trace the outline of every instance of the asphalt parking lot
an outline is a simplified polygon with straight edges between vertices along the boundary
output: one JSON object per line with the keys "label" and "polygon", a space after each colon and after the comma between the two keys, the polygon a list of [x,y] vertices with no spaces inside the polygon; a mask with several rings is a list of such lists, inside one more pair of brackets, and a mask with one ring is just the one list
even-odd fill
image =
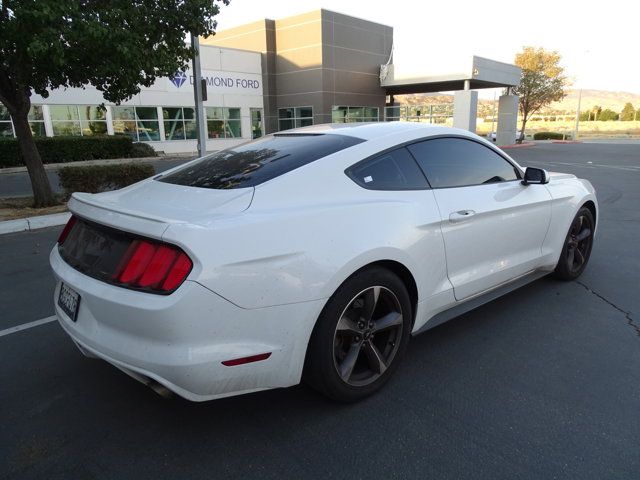
{"label": "asphalt parking lot", "polygon": [[[578,282],[562,283],[547,277],[413,339],[403,364],[387,387],[376,396],[354,405],[336,405],[303,386],[199,404],[165,399],[103,362],[83,358],[55,321],[0,336],[0,477],[14,479],[237,478],[312,478],[635,479],[640,477],[640,259],[640,145],[592,144],[541,144],[508,152],[522,164],[573,173],[591,180],[597,190],[601,209],[597,236],[590,264]],[[40,231],[0,236],[0,331],[53,315],[52,295],[54,284],[47,259],[60,227]]]}

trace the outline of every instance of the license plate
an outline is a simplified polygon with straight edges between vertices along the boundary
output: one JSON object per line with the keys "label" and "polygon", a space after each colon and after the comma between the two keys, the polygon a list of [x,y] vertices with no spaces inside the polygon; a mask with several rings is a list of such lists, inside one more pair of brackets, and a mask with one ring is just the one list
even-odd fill
{"label": "license plate", "polygon": [[75,322],[77,318],[77,314],[80,301],[80,295],[67,285],[62,282],[61,286],[58,299],[58,304],[61,309],[68,315],[71,320]]}

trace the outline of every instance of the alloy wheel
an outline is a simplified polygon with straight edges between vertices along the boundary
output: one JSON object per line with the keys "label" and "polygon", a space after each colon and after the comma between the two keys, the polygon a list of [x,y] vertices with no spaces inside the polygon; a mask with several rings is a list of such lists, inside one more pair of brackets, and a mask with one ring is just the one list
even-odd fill
{"label": "alloy wheel", "polygon": [[334,335],[334,365],[342,381],[349,385],[359,387],[371,384],[384,374],[394,360],[401,342],[404,325],[402,307],[396,295],[386,287],[372,286],[362,291],[352,298],[342,313],[338,321]]}

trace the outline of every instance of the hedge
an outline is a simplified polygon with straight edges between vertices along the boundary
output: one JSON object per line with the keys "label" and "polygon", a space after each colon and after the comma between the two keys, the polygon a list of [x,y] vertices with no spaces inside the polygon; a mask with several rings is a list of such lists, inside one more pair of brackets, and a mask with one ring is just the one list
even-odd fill
{"label": "hedge", "polygon": [[562,140],[571,138],[571,134],[565,134],[557,132],[536,132],[533,136],[533,140]]}
{"label": "hedge", "polygon": [[60,185],[68,196],[77,191],[95,193],[122,188],[152,176],[155,172],[153,166],[148,163],[128,163],[124,164],[98,165],[71,166],[63,167],[58,170]]}
{"label": "hedge", "polygon": [[[62,137],[40,137],[34,139],[43,163],[61,163],[87,160],[155,156],[153,148],[145,144],[134,144],[129,136],[98,136]],[[24,165],[16,139],[0,139],[0,168]]]}

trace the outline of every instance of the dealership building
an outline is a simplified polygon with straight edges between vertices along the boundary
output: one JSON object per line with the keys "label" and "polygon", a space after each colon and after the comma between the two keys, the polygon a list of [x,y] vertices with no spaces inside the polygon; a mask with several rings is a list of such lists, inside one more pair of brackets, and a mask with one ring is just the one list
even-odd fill
{"label": "dealership building", "polygon": [[[435,65],[424,65],[424,75],[407,78],[397,75],[393,59],[393,27],[322,9],[279,20],[267,19],[220,32],[214,36],[201,39],[200,59],[203,78],[207,86],[207,98],[204,102],[208,150],[219,150],[269,133],[307,125],[332,122],[409,121],[443,122],[443,116],[426,109],[411,112],[397,105],[396,96],[401,94],[455,91],[452,111],[448,115],[454,126],[475,131],[477,104],[477,89],[516,86],[520,78],[520,69],[516,66],[478,57],[461,58],[458,67],[443,72]],[[34,135],[44,136],[108,134],[129,136],[135,141],[147,142],[157,150],[169,153],[197,151],[192,71],[188,70],[169,78],[161,78],[129,100],[117,105],[105,101],[100,92],[91,86],[53,90],[47,98],[33,94],[30,121]],[[499,100],[497,139],[499,144],[511,143],[515,137],[518,100],[515,95],[502,95]],[[13,136],[13,126],[6,109],[0,105],[0,136]]]}

